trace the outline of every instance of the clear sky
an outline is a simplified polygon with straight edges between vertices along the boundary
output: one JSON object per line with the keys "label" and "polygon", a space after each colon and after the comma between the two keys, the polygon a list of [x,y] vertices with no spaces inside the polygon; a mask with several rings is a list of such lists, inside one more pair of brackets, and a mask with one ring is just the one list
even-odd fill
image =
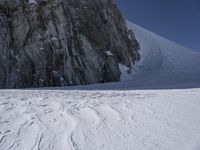
{"label": "clear sky", "polygon": [[200,51],[200,0],[116,0],[126,19],[132,21],[132,22],[141,26],[149,30],[165,37],[173,41],[190,48],[194,50]]}

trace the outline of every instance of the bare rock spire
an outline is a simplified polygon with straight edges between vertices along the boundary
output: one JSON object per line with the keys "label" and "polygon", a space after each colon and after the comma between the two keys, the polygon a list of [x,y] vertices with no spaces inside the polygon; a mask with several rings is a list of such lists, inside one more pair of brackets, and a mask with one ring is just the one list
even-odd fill
{"label": "bare rock spire", "polygon": [[[121,63],[129,67],[139,59],[139,46],[132,32],[128,31],[126,24],[121,14],[113,0],[36,0],[32,1],[26,0],[0,0],[0,88],[42,87],[45,86],[54,86],[75,85],[107,82],[120,81],[120,73],[118,63]],[[110,51],[113,55],[108,55],[106,51]]]}

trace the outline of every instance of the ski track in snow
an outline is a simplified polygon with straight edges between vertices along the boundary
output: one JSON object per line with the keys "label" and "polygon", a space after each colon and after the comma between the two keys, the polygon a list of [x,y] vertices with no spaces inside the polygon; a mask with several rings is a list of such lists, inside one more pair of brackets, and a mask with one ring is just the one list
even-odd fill
{"label": "ski track in snow", "polygon": [[[126,74],[126,68],[123,66],[122,82],[84,86],[73,87],[20,90],[0,90],[0,150],[200,150],[200,88],[193,88],[200,87],[200,54],[194,52],[167,40],[128,22],[129,27],[132,28],[141,46],[141,61],[137,63],[133,70],[133,74]],[[180,88],[187,88],[192,87],[191,89],[177,89]],[[140,88],[142,90],[132,90]],[[148,89],[157,89],[155,90],[146,90]]]}
{"label": "ski track in snow", "polygon": [[200,89],[188,89],[183,90],[161,90],[155,91],[151,90],[141,91],[73,91],[52,91],[48,90],[22,91],[18,90],[4,91],[0,91],[0,150],[82,150],[86,149],[93,150],[143,150],[167,150],[184,149],[186,146],[194,144],[193,142],[198,138],[200,131],[200,109],[200,102],[198,98],[200,97]]}

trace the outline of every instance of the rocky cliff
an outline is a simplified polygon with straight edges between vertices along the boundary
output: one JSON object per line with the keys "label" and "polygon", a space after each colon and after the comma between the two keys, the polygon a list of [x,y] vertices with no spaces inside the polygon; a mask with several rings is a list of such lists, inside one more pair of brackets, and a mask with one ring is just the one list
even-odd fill
{"label": "rocky cliff", "polygon": [[0,0],[0,88],[42,87],[45,86],[56,86],[73,85],[97,83],[117,81],[120,80],[120,73],[118,64],[121,63],[129,67],[140,59],[138,54],[139,46],[132,32],[127,29],[126,24],[114,1],[115,0]]}

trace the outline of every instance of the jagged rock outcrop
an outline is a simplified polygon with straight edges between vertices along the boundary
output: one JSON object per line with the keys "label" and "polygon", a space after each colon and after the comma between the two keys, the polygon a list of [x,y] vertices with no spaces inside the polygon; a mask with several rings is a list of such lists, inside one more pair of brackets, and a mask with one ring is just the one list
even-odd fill
{"label": "jagged rock outcrop", "polygon": [[[132,32],[127,29],[126,24],[121,14],[113,0],[26,0],[0,0],[0,88],[10,88],[33,87],[52,86],[75,85],[117,81],[120,80],[120,73],[118,63],[121,63],[129,67],[136,61],[140,59],[138,54],[139,46]],[[111,51],[112,55],[108,55],[106,51]]]}

